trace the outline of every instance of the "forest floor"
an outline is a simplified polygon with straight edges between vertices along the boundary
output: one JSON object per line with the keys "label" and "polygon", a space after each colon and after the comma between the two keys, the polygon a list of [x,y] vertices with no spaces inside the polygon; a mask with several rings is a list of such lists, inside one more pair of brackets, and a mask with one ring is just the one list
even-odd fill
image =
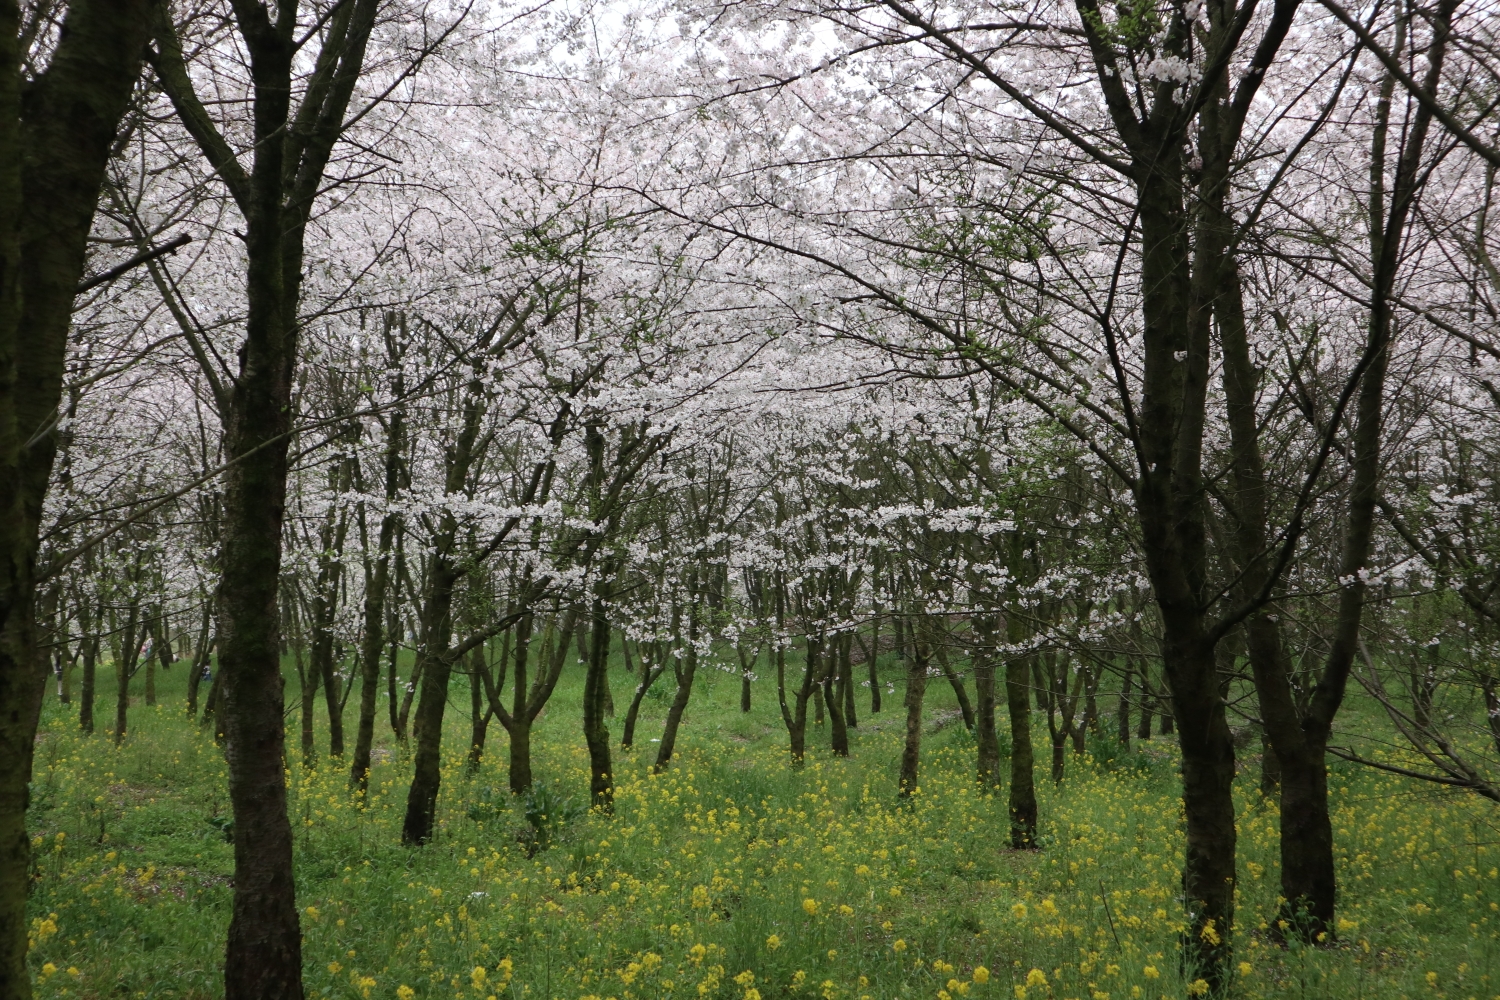
{"label": "forest floor", "polygon": [[[740,714],[738,677],[701,670],[671,769],[650,775],[666,701],[647,699],[633,752],[616,750],[616,808],[611,818],[582,811],[589,781],[579,713],[581,677],[569,670],[536,729],[533,758],[539,782],[530,810],[507,794],[505,730],[492,723],[488,751],[477,774],[466,771],[469,692],[455,677],[437,841],[413,850],[398,843],[410,769],[379,707],[377,756],[368,802],[350,795],[343,761],[312,769],[297,762],[296,674],[288,680],[289,777],[308,994],[315,997],[471,1000],[617,998],[971,998],[1113,1000],[1185,996],[1194,982],[1176,963],[1182,843],[1174,745],[1161,737],[1128,750],[1098,739],[1087,758],[1068,753],[1066,780],[1048,781],[1044,723],[1036,721],[1042,850],[1008,851],[1006,798],[981,794],[973,782],[973,739],[953,715],[952,692],[938,679],[929,685],[920,795],[904,806],[894,795],[902,731],[900,686],[873,717],[863,688],[849,759],[829,756],[825,729],[813,728],[806,766],[790,768],[771,678],[756,682],[752,712]],[[183,716],[182,669],[161,676],[158,706],[134,705],[124,746],[78,732],[75,711],[49,694],[37,747],[30,822],[36,853],[32,960],[41,997],[217,997],[233,874],[223,756],[211,737]],[[1277,808],[1259,794],[1254,762],[1241,766],[1236,994],[1250,998],[1500,997],[1500,833],[1493,808],[1475,798],[1333,761],[1331,780],[1341,883],[1340,940],[1331,947],[1278,950],[1264,934],[1277,905]],[[112,719],[114,693],[101,668],[98,717]],[[621,717],[633,678],[612,669]]]}

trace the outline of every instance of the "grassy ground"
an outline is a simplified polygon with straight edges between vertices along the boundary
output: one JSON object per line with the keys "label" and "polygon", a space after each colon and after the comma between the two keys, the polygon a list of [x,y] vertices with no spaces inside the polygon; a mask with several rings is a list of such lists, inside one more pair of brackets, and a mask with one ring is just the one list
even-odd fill
{"label": "grassy ground", "polygon": [[[1193,984],[1175,962],[1181,841],[1173,746],[1161,738],[1130,754],[1101,742],[1090,759],[1069,756],[1067,780],[1055,789],[1045,777],[1046,747],[1037,745],[1044,850],[1008,852],[1005,800],[975,791],[972,738],[955,720],[947,684],[931,683],[920,796],[902,808],[894,797],[901,731],[899,686],[875,717],[863,692],[851,759],[830,758],[822,729],[805,767],[789,768],[772,679],[756,683],[754,711],[740,714],[736,676],[700,672],[674,766],[660,777],[648,772],[666,703],[648,699],[633,752],[616,753],[617,807],[613,818],[576,812],[588,789],[579,707],[581,676],[566,675],[536,731],[534,751],[549,846],[529,858],[517,834],[535,830],[505,791],[505,731],[493,724],[489,752],[477,774],[465,773],[468,690],[455,681],[437,842],[415,851],[398,845],[409,767],[383,720],[368,802],[350,796],[343,763],[289,769],[309,995],[348,998],[735,998],[1121,998],[1183,996]],[[162,677],[160,706],[135,705],[124,747],[78,733],[75,713],[49,696],[37,749],[31,822],[37,846],[32,958],[41,997],[216,997],[233,864],[222,828],[228,809],[221,751],[182,714],[182,670]],[[1496,942],[1500,878],[1491,806],[1336,762],[1332,779],[1341,880],[1342,932],[1337,947],[1278,951],[1262,935],[1276,904],[1276,808],[1258,795],[1253,766],[1242,775],[1237,993],[1249,997],[1500,997]],[[102,669],[98,714],[112,719],[113,692]],[[612,682],[622,717],[632,678],[616,671]],[[290,716],[289,749],[296,755],[296,715]]]}

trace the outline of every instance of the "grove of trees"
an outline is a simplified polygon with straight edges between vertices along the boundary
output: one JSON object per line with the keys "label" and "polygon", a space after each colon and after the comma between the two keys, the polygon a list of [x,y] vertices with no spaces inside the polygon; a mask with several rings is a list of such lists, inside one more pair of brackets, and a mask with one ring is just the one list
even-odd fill
{"label": "grove of trees", "polygon": [[[42,701],[50,689],[97,739],[127,740],[134,700],[154,704],[157,670],[190,670],[186,713],[224,746],[234,833],[233,907],[223,973],[229,998],[301,997],[303,964],[285,766],[293,757],[346,769],[351,797],[365,796],[375,737],[389,728],[409,764],[403,843],[429,844],[442,798],[443,732],[466,731],[471,765],[503,753],[512,794],[533,786],[532,730],[565,670],[580,669],[592,808],[612,810],[615,762],[653,688],[669,701],[653,768],[669,769],[700,671],[731,663],[743,701],[775,699],[793,768],[817,741],[847,757],[850,731],[877,712],[905,718],[905,751],[890,797],[919,793],[925,689],[951,685],[974,741],[974,781],[1007,801],[1011,828],[992,831],[995,851],[1038,848],[1038,782],[1060,781],[1089,734],[1174,734],[1181,751],[1183,960],[1218,994],[1230,988],[1237,871],[1234,776],[1249,752],[1280,809],[1281,941],[1330,943],[1339,936],[1330,756],[1500,800],[1500,226],[1492,216],[1500,164],[1500,10],[1488,0],[1139,0],[915,5],[911,0],[494,4],[409,0],[6,0],[0,123],[0,997],[29,998],[27,800]],[[1395,742],[1378,753],[1340,715],[1353,696],[1378,704]],[[903,697],[875,667],[883,649],[901,655]],[[95,705],[98,671],[114,670],[116,705]],[[1039,717],[1052,753],[1032,760]]]}

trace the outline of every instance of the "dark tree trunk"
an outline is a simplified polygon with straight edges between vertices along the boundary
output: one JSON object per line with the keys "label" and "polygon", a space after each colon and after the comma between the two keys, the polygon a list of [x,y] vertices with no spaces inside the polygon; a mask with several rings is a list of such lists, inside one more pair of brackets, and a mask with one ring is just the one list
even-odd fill
{"label": "dark tree trunk", "polygon": [[[373,744],[383,638],[384,605],[389,573],[389,555],[394,526],[394,515],[383,516],[379,539],[379,550],[372,573],[366,581],[361,659],[361,681],[359,711],[354,752],[352,757],[350,778],[351,786],[363,791],[367,790]],[[394,690],[391,701],[394,707]]]}
{"label": "dark tree trunk", "polygon": [[[510,750],[508,774],[510,792],[515,795],[522,795],[531,788],[534,780],[531,763],[531,738],[532,722],[541,706],[532,707],[528,695],[529,673],[529,655],[534,617],[528,614],[522,617],[516,624],[513,655],[514,668],[510,671],[514,688],[513,709],[508,724],[505,716],[501,717],[510,737]],[[566,631],[558,638],[564,649],[568,648],[570,636]],[[547,642],[543,642],[543,656],[547,653]]]}
{"label": "dark tree trunk", "polygon": [[819,655],[816,640],[809,636],[802,680],[799,687],[792,693],[792,704],[787,703],[785,683],[785,650],[779,646],[776,651],[779,705],[789,736],[789,749],[793,765],[801,764],[805,756],[808,715],[808,704],[817,688],[816,665]]}
{"label": "dark tree trunk", "polygon": [[1035,794],[1029,687],[1030,667],[1025,657],[1013,656],[1007,661],[1006,672],[1007,707],[1012,739],[1011,776],[1008,810],[1011,830],[1010,835],[1011,846],[1015,849],[1031,849],[1037,846],[1038,807]]}
{"label": "dark tree trunk", "polygon": [[597,583],[591,611],[591,638],[583,701],[583,727],[590,760],[590,796],[593,807],[611,813],[613,806],[612,764],[608,730],[605,722],[605,701],[608,655],[612,631],[606,616],[607,584],[602,581]]}
{"label": "dark tree trunk", "polygon": [[53,429],[62,394],[68,333],[76,291],[82,276],[86,246],[115,133],[139,74],[149,5],[141,0],[74,0],[67,8],[44,69],[32,74],[22,47],[21,4],[7,4],[0,13],[0,283],[0,997],[30,1000],[33,976],[26,962],[29,929],[26,907],[32,853],[26,825],[35,738],[46,680],[38,654],[34,608],[39,529],[59,436]]}
{"label": "dark tree trunk", "polygon": [[843,710],[845,726],[852,729],[858,727],[853,676],[852,649],[852,634],[846,634],[841,639],[839,646],[840,685],[843,693]]}
{"label": "dark tree trunk", "polygon": [[401,696],[395,731],[395,737],[399,743],[406,743],[411,710],[424,679],[424,671],[427,659],[419,654],[414,661],[411,675]]}
{"label": "dark tree trunk", "polygon": [[849,757],[848,732],[842,704],[845,694],[839,682],[846,676],[847,658],[842,656],[841,640],[836,638],[831,649],[825,652],[822,685],[830,722],[830,749],[834,756]]}
{"label": "dark tree trunk", "polygon": [[972,625],[975,635],[975,646],[973,663],[976,685],[975,723],[977,778],[982,788],[995,789],[1001,785],[999,746],[996,715],[995,654],[995,625],[992,617],[987,615],[975,615]]}
{"label": "dark tree trunk", "polygon": [[653,769],[657,774],[666,769],[675,751],[675,744],[680,724],[688,704],[696,672],[698,656],[696,647],[697,627],[697,611],[694,607],[690,612],[689,636],[684,655],[675,673],[677,683],[673,700],[668,710]]}
{"label": "dark tree trunk", "polygon": [[133,596],[127,610],[127,621],[119,650],[114,658],[117,688],[114,742],[117,747],[121,745],[127,732],[130,691],[130,683],[138,661],[140,637],[137,631],[139,606]]}
{"label": "dark tree trunk", "polygon": [[[533,724],[549,700],[564,666],[579,614],[572,608],[563,617],[561,624],[551,623],[544,632],[538,661],[540,669],[535,679],[528,685],[531,639],[535,616],[529,612],[516,618],[512,710],[506,711],[501,698],[507,670],[505,664],[510,657],[509,638],[503,645],[499,680],[491,687],[488,674],[481,675],[486,683],[490,710],[510,735],[509,787],[513,794],[521,795],[531,788],[533,780],[530,750]],[[523,600],[530,601],[534,595],[528,595]],[[556,645],[551,645],[554,634],[557,640]]]}
{"label": "dark tree trunk", "polygon": [[145,669],[144,702],[147,707],[156,707],[156,661],[155,650],[148,656],[144,665]]}
{"label": "dark tree trunk", "polygon": [[410,787],[402,834],[403,845],[420,845],[430,842],[435,829],[437,801],[441,782],[441,752],[442,728],[452,668],[449,652],[452,630],[451,610],[456,573],[451,562],[455,525],[451,514],[446,514],[428,573],[428,596],[424,602],[419,661],[414,673],[421,673],[420,695],[412,728],[412,738],[415,746],[413,779]]}
{"label": "dark tree trunk", "polygon": [[301,939],[292,866],[292,840],[284,778],[283,684],[277,602],[286,495],[287,457],[298,352],[298,322],[305,230],[362,67],[379,0],[353,0],[336,8],[324,24],[321,50],[310,75],[297,89],[305,101],[293,115],[293,64],[299,50],[297,5],[282,5],[274,20],[261,4],[236,5],[236,25],[250,68],[253,161],[248,175],[195,92],[168,9],[158,4],[152,21],[157,43],[149,54],[159,83],[245,218],[246,318],[239,370],[230,393],[223,448],[228,459],[222,528],[219,655],[230,794],[235,824],[234,894],[225,958],[225,1000],[301,1000]]}
{"label": "dark tree trunk", "polygon": [[1156,701],[1150,694],[1145,686],[1147,677],[1142,673],[1142,692],[1140,696],[1139,711],[1139,720],[1136,734],[1139,739],[1149,741],[1152,737],[1152,726]]}
{"label": "dark tree trunk", "polygon": [[741,672],[740,712],[745,713],[750,712],[752,707],[751,696],[751,676],[754,664],[758,660],[760,648],[756,648],[754,659],[747,659],[743,647],[739,647],[737,651],[740,660]]}
{"label": "dark tree trunk", "polygon": [[301,641],[294,639],[291,643],[293,658],[299,681],[300,703],[300,727],[302,759],[304,768],[314,768],[316,761],[315,728],[316,696],[318,688],[316,675],[310,675],[304,661]]}
{"label": "dark tree trunk", "polygon": [[98,637],[91,635],[85,637],[82,643],[82,674],[80,694],[80,728],[84,733],[91,734],[95,731],[94,713],[96,682],[96,667],[99,645]]}
{"label": "dark tree trunk", "polygon": [[195,647],[189,675],[187,679],[186,714],[189,720],[196,719],[198,712],[199,692],[204,669],[210,662],[211,654],[209,640],[212,633],[212,601],[205,600],[203,620]]}
{"label": "dark tree trunk", "polygon": [[963,678],[952,668],[946,649],[939,645],[936,653],[941,669],[953,690],[960,709],[962,719],[966,729],[973,733],[975,726],[975,713],[967,693]]}
{"label": "dark tree trunk", "polygon": [[621,744],[623,748],[629,748],[633,745],[634,733],[641,705],[648,691],[665,672],[666,664],[662,662],[653,667],[642,660],[640,679],[636,687],[625,718]]}
{"label": "dark tree trunk", "polygon": [[907,798],[917,793],[919,786],[919,770],[923,707],[930,650],[926,642],[917,639],[914,643],[914,655],[907,659],[906,686],[904,705],[906,712],[905,734],[898,786],[898,797]]}
{"label": "dark tree trunk", "polygon": [[470,773],[477,772],[482,761],[491,713],[483,695],[484,680],[480,675],[481,670],[487,672],[489,668],[485,661],[484,648],[482,644],[471,651],[469,681],[471,701],[471,724],[470,745],[466,763]]}
{"label": "dark tree trunk", "polygon": [[1128,661],[1122,677],[1117,713],[1117,740],[1124,747],[1128,748],[1130,744],[1130,707],[1131,691],[1134,678],[1134,673]]}

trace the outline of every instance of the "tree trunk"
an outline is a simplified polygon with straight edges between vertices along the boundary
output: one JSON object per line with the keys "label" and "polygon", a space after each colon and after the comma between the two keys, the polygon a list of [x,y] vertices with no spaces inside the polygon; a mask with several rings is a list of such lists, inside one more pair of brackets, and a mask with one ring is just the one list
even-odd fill
{"label": "tree trunk", "polygon": [[636,687],[626,715],[622,736],[622,748],[629,748],[633,745],[634,733],[641,705],[648,691],[663,674],[666,668],[665,661],[652,668],[643,659],[640,674],[641,679]]}
{"label": "tree trunk", "polygon": [[96,681],[96,665],[99,648],[99,638],[94,635],[87,635],[82,642],[82,669],[79,722],[81,730],[85,733],[92,734],[96,728],[94,714]]}
{"label": "tree trunk", "polygon": [[847,657],[843,656],[842,640],[836,637],[833,647],[824,654],[823,687],[830,723],[830,749],[834,756],[849,757],[848,732],[842,704],[845,692],[840,683],[847,674]]}
{"label": "tree trunk", "polygon": [[852,729],[858,727],[853,677],[852,646],[853,637],[851,633],[843,636],[839,644],[840,685],[843,691],[844,719],[845,725]]}
{"label": "tree trunk", "polygon": [[996,789],[1001,785],[999,748],[996,715],[995,656],[994,641],[995,631],[993,619],[987,615],[976,615],[972,623],[975,636],[973,667],[976,684],[975,722],[977,779],[983,789]]}
{"label": "tree trunk", "polygon": [[299,681],[300,699],[300,726],[302,758],[304,768],[314,768],[316,761],[315,728],[316,695],[318,688],[316,675],[311,675],[307,669],[303,659],[302,644],[295,640],[291,643],[294,661]]}
{"label": "tree trunk", "polygon": [[483,697],[483,679],[479,676],[479,671],[489,671],[485,660],[483,644],[471,650],[469,680],[471,700],[471,723],[470,746],[466,763],[468,770],[472,773],[477,772],[482,761],[488,726],[491,715],[489,708]]}
{"label": "tree trunk", "polygon": [[740,711],[744,713],[750,712],[752,707],[751,696],[751,675],[754,663],[759,659],[759,647],[756,648],[754,659],[747,659],[744,649],[741,645],[736,649],[740,660],[741,674]]}
{"label": "tree trunk", "polygon": [[444,522],[429,571],[428,593],[423,610],[422,637],[419,649],[419,662],[413,673],[421,672],[420,695],[412,728],[412,738],[415,745],[414,771],[402,832],[402,842],[409,846],[427,844],[435,830],[436,809],[441,780],[441,750],[442,728],[452,668],[448,655],[452,631],[451,610],[456,573],[451,563],[454,523],[451,515],[444,515]]}
{"label": "tree trunk", "polygon": [[688,704],[696,671],[698,656],[696,645],[698,611],[695,604],[690,610],[689,623],[689,635],[684,655],[675,673],[677,684],[673,700],[668,711],[653,770],[658,773],[665,770],[673,755],[679,727],[684,713]]}
{"label": "tree trunk", "polygon": [[914,655],[907,659],[906,686],[904,705],[906,712],[905,737],[898,786],[898,796],[906,799],[919,791],[919,768],[923,706],[930,649],[925,641],[919,639],[914,642]]}
{"label": "tree trunk", "polygon": [[941,669],[953,690],[960,709],[962,719],[966,729],[973,733],[975,726],[975,713],[967,693],[963,679],[952,667],[945,647],[939,645],[936,652]]}
{"label": "tree trunk", "polygon": [[157,701],[156,694],[156,674],[157,650],[153,649],[145,664],[146,672],[144,695],[146,707],[155,707]]}
{"label": "tree trunk", "polygon": [[115,667],[117,688],[114,742],[118,748],[122,743],[127,732],[130,683],[138,658],[140,638],[136,630],[138,622],[139,606],[133,597],[127,609],[127,622],[118,652],[115,657]]}
{"label": "tree trunk", "polygon": [[1122,679],[1117,711],[1117,740],[1123,747],[1128,748],[1130,744],[1130,704],[1131,690],[1135,674],[1127,662]]}
{"label": "tree trunk", "polygon": [[[362,792],[367,790],[372,753],[383,641],[384,605],[388,583],[390,546],[394,529],[394,515],[383,516],[379,537],[379,550],[372,573],[367,580],[365,589],[361,659],[361,681],[359,711],[354,752],[352,756],[350,777],[351,785]],[[391,699],[394,708],[394,690]]]}
{"label": "tree trunk", "polygon": [[1149,692],[1146,675],[1143,670],[1142,677],[1142,691],[1140,696],[1138,728],[1136,734],[1139,739],[1149,741],[1152,737],[1152,721],[1155,715],[1154,708],[1156,701]]}
{"label": "tree trunk", "polygon": [[608,654],[612,631],[606,616],[607,584],[602,580],[596,584],[591,614],[592,628],[583,701],[583,727],[590,760],[590,796],[593,807],[607,813],[613,810],[612,764],[608,730],[605,721],[605,700]]}
{"label": "tree trunk", "polygon": [[[35,570],[44,505],[59,438],[56,428],[74,299],[82,275],[87,242],[116,131],[139,75],[149,5],[143,0],[75,0],[67,5],[60,29],[52,34],[58,7],[47,17],[34,7],[9,2],[0,13],[0,285],[0,997],[30,1000],[33,975],[26,962],[29,929],[26,904],[32,858],[26,822],[36,734],[46,678],[37,654]],[[30,17],[43,16],[50,48],[43,69],[34,72],[22,41],[22,7]]]}
{"label": "tree trunk", "polygon": [[1030,667],[1025,657],[1012,655],[1007,662],[1006,673],[1007,708],[1012,740],[1011,775],[1008,809],[1011,830],[1010,841],[1013,849],[1034,849],[1037,845],[1038,808],[1035,794],[1033,752],[1031,730],[1029,682]]}
{"label": "tree trunk", "polygon": [[199,692],[204,669],[209,664],[211,655],[209,641],[212,626],[211,601],[205,601],[204,605],[203,620],[195,647],[187,682],[186,703],[186,715],[189,720],[195,719],[198,713]]}

